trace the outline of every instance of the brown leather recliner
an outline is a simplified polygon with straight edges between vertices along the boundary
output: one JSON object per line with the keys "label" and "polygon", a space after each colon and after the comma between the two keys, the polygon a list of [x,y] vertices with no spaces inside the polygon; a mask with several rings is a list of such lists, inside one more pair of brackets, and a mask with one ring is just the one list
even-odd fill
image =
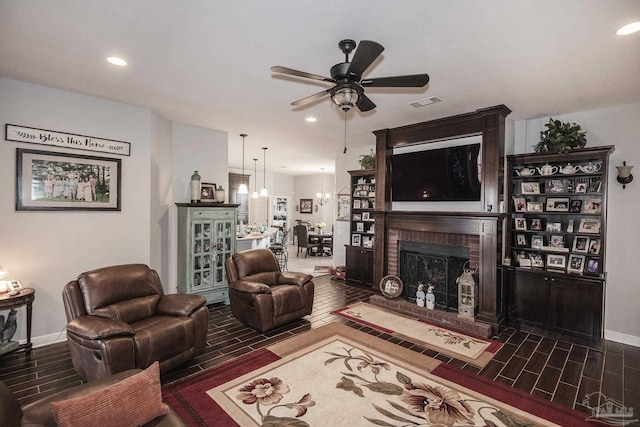
{"label": "brown leather recliner", "polygon": [[255,249],[237,253],[226,260],[226,271],[229,287],[229,293],[231,309],[234,316],[243,323],[262,332],[266,331],[312,313],[314,294],[314,285],[311,275],[293,272],[282,272],[274,254],[268,249]]}
{"label": "brown leather recliner", "polygon": [[157,272],[142,264],[128,264],[102,268],[80,274],[77,279],[68,283],[63,290],[63,300],[68,321],[67,330],[68,343],[74,368],[86,382],[134,368],[144,369],[159,360],[161,372],[165,372],[191,359],[205,350],[208,322],[208,311],[203,296],[180,294],[165,295]]}

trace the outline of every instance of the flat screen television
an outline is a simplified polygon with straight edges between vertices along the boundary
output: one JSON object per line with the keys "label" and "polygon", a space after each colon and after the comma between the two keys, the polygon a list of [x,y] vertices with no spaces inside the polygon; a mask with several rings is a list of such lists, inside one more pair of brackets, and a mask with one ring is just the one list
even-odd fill
{"label": "flat screen television", "polygon": [[391,173],[392,201],[480,201],[480,171],[481,167],[480,150],[480,143],[399,154],[391,155]]}

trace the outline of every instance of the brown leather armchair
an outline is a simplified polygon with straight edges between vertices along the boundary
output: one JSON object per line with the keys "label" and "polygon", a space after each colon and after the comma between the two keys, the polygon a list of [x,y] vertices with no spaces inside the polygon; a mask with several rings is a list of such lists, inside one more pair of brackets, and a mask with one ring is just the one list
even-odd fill
{"label": "brown leather armchair", "polygon": [[[57,426],[50,406],[50,402],[56,402],[87,395],[104,389],[140,371],[141,370],[129,370],[99,380],[73,387],[51,394],[46,397],[22,407],[12,392],[4,383],[0,382],[0,419],[5,427],[32,426]],[[170,427],[187,425],[170,407],[167,414],[160,416],[145,424],[144,427]]]}
{"label": "brown leather armchair", "polygon": [[234,316],[243,323],[262,332],[266,331],[312,313],[314,294],[314,285],[311,275],[293,272],[282,272],[274,255],[269,249],[255,249],[237,253],[226,260],[226,271],[229,287],[229,293],[231,309]]}
{"label": "brown leather armchair", "polygon": [[157,272],[142,264],[128,264],[102,268],[80,274],[77,279],[68,283],[63,290],[63,300],[68,321],[67,330],[68,343],[74,368],[86,382],[134,368],[144,369],[159,360],[161,372],[165,372],[191,359],[204,351],[208,324],[208,311],[203,296],[180,294],[165,295]]}

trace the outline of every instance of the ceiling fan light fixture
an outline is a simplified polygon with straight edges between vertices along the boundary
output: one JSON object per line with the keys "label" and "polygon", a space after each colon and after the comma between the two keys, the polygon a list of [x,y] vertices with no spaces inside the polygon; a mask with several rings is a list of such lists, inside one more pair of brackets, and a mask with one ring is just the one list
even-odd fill
{"label": "ceiling fan light fixture", "polygon": [[353,86],[349,85],[345,85],[337,88],[331,95],[331,98],[335,104],[339,106],[340,109],[344,111],[348,111],[357,104],[359,97],[359,93]]}

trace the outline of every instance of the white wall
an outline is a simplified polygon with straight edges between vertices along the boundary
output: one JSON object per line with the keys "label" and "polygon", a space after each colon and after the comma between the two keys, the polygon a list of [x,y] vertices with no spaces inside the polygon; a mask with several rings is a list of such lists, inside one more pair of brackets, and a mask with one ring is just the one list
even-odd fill
{"label": "white wall", "polygon": [[[66,323],[61,294],[63,286],[82,272],[107,265],[136,262],[150,263],[150,111],[143,108],[6,79],[0,78],[0,125],[13,124],[131,142],[131,156],[111,156],[98,153],[6,141],[0,142],[0,237],[0,264],[11,271],[10,278],[19,279],[26,286],[36,289],[33,314],[33,330],[34,344],[38,346],[38,340],[51,340],[59,337]],[[15,211],[16,148],[120,158],[122,162],[121,212],[79,211]],[[24,309],[19,311],[17,339],[25,339]]]}
{"label": "white wall", "polygon": [[[605,271],[607,272],[605,318],[605,338],[640,346],[640,311],[637,306],[640,299],[640,284],[635,266],[640,256],[640,246],[637,241],[640,234],[640,222],[637,218],[640,207],[640,180],[632,182],[624,188],[616,181],[617,171],[614,166],[622,165],[623,160],[634,167],[635,176],[640,176],[637,169],[640,165],[640,103],[552,117],[565,122],[578,123],[587,134],[587,147],[614,145],[615,151],[610,158],[610,165],[608,193],[607,242],[607,255]],[[540,132],[549,119],[545,118],[516,122],[516,153],[532,152],[540,137]]]}

